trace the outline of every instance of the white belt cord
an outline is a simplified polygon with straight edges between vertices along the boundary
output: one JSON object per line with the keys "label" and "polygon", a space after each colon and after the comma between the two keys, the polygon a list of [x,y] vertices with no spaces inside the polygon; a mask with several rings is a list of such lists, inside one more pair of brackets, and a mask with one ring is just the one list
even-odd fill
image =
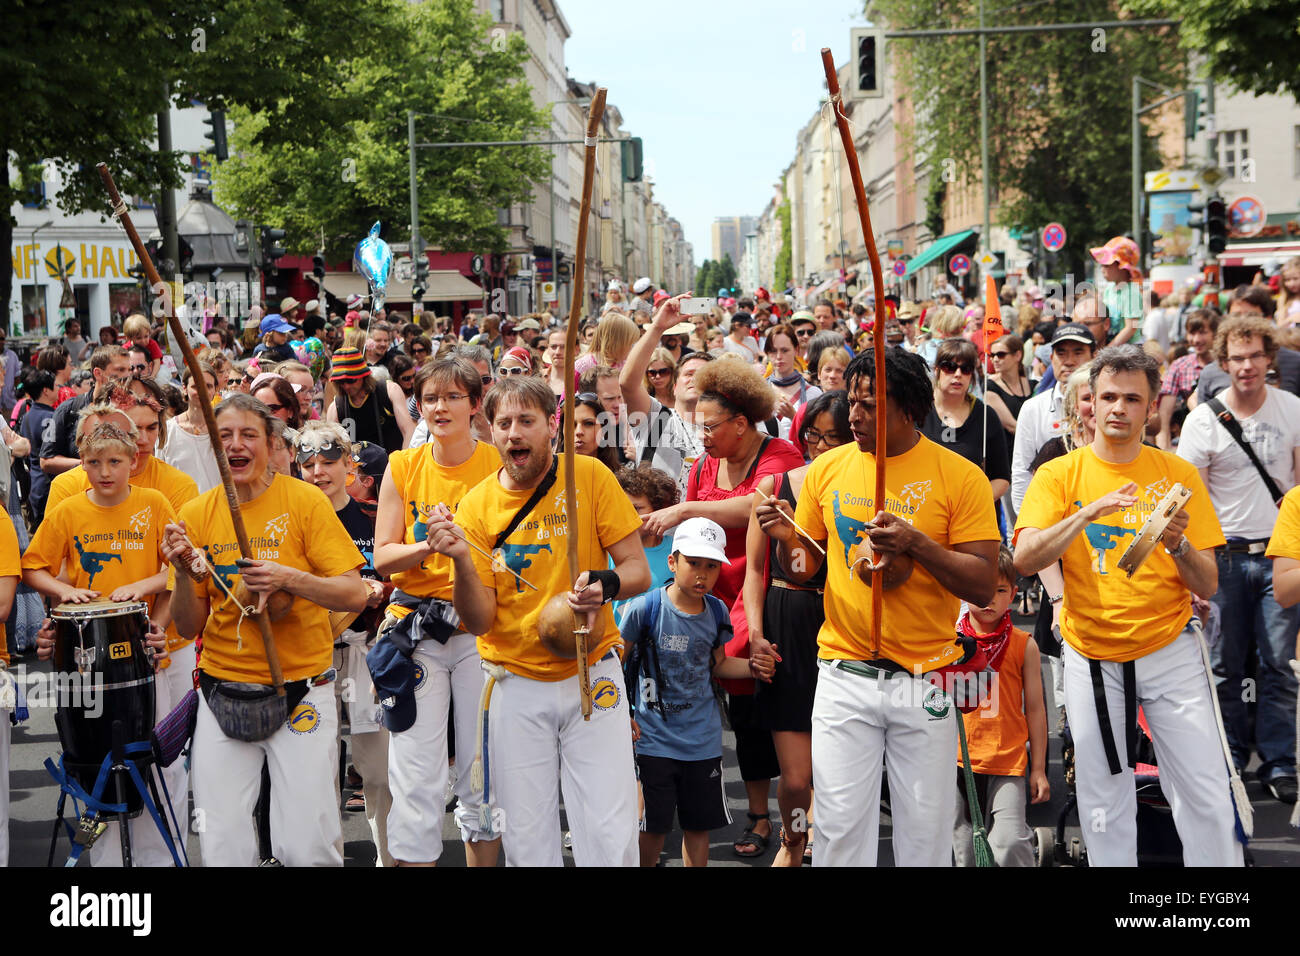
{"label": "white belt cord", "polygon": [[1244,836],[1243,843],[1253,836],[1253,809],[1234,761],[1224,725],[1217,693],[1217,688],[1208,647],[1198,618],[1193,617],[1191,622],[1197,640],[1208,681],[1215,722],[1224,756],[1230,776],[1230,794],[1234,804],[1241,831]]}
{"label": "white belt cord", "polygon": [[482,666],[487,676],[481,695],[476,725],[476,752],[470,771],[471,788],[480,793],[479,822],[483,832],[489,836],[493,836],[492,817],[490,802],[490,756],[487,742],[491,696],[496,682],[505,678],[510,672],[502,665],[483,661]]}

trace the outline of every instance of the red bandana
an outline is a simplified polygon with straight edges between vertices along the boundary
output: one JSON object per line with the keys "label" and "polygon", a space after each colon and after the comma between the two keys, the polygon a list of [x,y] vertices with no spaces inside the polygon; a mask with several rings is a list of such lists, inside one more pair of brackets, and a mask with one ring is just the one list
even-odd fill
{"label": "red bandana", "polygon": [[987,658],[988,664],[992,669],[998,669],[1008,647],[1010,634],[1012,626],[1010,610],[1005,612],[995,631],[989,634],[980,633],[976,631],[971,620],[969,610],[958,620],[957,633],[961,636],[974,639]]}

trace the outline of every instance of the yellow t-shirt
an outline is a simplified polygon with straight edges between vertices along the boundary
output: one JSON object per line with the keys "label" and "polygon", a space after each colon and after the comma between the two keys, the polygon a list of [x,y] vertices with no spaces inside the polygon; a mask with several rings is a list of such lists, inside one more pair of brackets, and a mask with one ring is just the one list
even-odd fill
{"label": "yellow t-shirt", "polygon": [[[269,489],[240,507],[254,560],[272,561],[322,577],[333,577],[361,567],[365,562],[326,496],[316,486],[277,473]],[[250,616],[240,623],[240,611],[209,576],[198,588],[200,597],[208,598],[210,613],[204,628],[201,669],[219,679],[264,684],[272,682],[257,624]],[[284,680],[293,681],[316,676],[331,667],[333,644],[327,609],[296,595],[286,616],[271,625]],[[217,486],[181,510],[191,542],[206,553],[208,561],[232,591],[241,574],[235,563],[240,554],[223,488]],[[168,577],[174,582],[175,568]]]}
{"label": "yellow t-shirt", "polygon": [[[151,488],[160,492],[166,497],[174,512],[178,513],[183,506],[196,498],[198,494],[197,484],[191,476],[151,455],[140,473],[129,478],[129,484],[138,488]],[[51,482],[47,504],[47,512],[66,498],[85,493],[90,487],[89,477],[81,465],[57,475]],[[175,651],[193,642],[183,638],[176,629],[174,621],[169,623],[164,633],[169,651]],[[165,658],[160,665],[163,669],[170,665],[170,660]]]}
{"label": "yellow t-shirt", "polygon": [[117,588],[157,574],[166,562],[160,551],[163,527],[175,519],[175,513],[166,498],[155,489],[132,487],[125,501],[113,507],[104,507],[94,503],[86,492],[66,499],[46,515],[22,558],[23,570],[41,569],[56,576],[65,565],[73,587],[94,589],[106,598]]}
{"label": "yellow t-shirt", "polygon": [[[561,457],[555,483],[502,546],[506,565],[539,589],[529,590],[504,569],[494,570],[491,563],[475,550],[472,554],[481,583],[496,590],[497,614],[488,633],[478,638],[478,651],[484,660],[503,665],[513,673],[540,680],[557,681],[576,675],[578,662],[553,658],[537,637],[537,623],[542,608],[549,598],[572,589],[567,559],[566,520],[564,512],[565,466]],[[607,548],[639,530],[642,522],[611,471],[595,458],[575,456],[576,513],[580,516],[579,571],[608,568]],[[533,489],[515,492],[505,489],[495,474],[481,481],[463,497],[458,512],[459,524],[477,544],[490,551],[495,540],[532,495]],[[596,617],[590,642],[592,662],[600,658],[619,640],[619,632],[608,603]]]}
{"label": "yellow t-shirt", "polygon": [[[12,520],[8,520],[7,514],[0,517],[0,577],[21,577],[21,561],[17,536]],[[0,661],[7,665],[10,661],[7,649],[7,637],[4,619],[0,621]]]}
{"label": "yellow t-shirt", "polygon": [[[176,513],[186,504],[198,496],[197,484],[189,475],[151,455],[140,474],[130,477],[129,485],[139,488],[150,488],[160,491],[169,502]],[[89,477],[81,465],[57,475],[51,482],[46,507],[47,513],[64,499],[86,492],[90,487]]]}
{"label": "yellow t-shirt", "polygon": [[[495,474],[502,464],[495,447],[479,441],[471,457],[456,467],[445,467],[435,463],[431,444],[396,452],[389,457],[390,476],[401,499],[406,527],[403,542],[408,544],[426,540],[426,518],[440,502],[455,512],[470,487]],[[451,601],[453,586],[453,562],[442,555],[433,554],[421,564],[391,575],[392,582],[403,591],[419,597],[435,597]],[[387,612],[400,619],[410,611],[393,603]]]}
{"label": "yellow t-shirt", "polygon": [[[818,637],[821,658],[860,660],[872,658],[871,590],[850,572],[855,550],[876,510],[874,501],[875,455],[860,451],[854,442],[820,456],[805,475],[795,519],[815,538],[827,540],[826,618]],[[886,508],[943,546],[999,539],[990,483],[974,464],[920,435],[916,445],[906,453],[888,458],[886,473]],[[954,627],[962,603],[917,562],[907,582],[886,592],[879,655],[911,670],[931,671],[961,658]]]}
{"label": "yellow t-shirt", "polygon": [[1062,637],[1081,654],[1092,659],[1125,662],[1150,654],[1175,640],[1191,618],[1190,592],[1179,575],[1173,558],[1159,544],[1131,579],[1117,567],[1117,562],[1168,489],[1179,482],[1193,492],[1186,506],[1190,521],[1186,535],[1194,549],[1202,550],[1222,545],[1225,541],[1209,495],[1196,468],[1181,458],[1144,445],[1133,463],[1117,464],[1103,462],[1089,446],[1041,465],[1031,481],[1017,519],[1016,536],[1025,528],[1047,529],[1091,503],[1133,481],[1138,485],[1136,506],[1093,522],[1070,544],[1062,558],[1065,586],[1060,618]]}
{"label": "yellow t-shirt", "polygon": [[1267,547],[1266,556],[1270,558],[1282,557],[1300,560],[1300,484],[1287,492],[1279,506],[1279,513]]}

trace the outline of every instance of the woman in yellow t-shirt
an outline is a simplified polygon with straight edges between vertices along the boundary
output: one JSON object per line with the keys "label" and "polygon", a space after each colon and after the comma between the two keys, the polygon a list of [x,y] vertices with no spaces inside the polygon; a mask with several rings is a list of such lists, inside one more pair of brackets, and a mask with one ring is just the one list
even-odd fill
{"label": "woman in yellow t-shirt", "polygon": [[[395,800],[388,822],[389,849],[395,859],[406,864],[435,863],[442,849],[443,798],[448,773],[447,740],[449,704],[455,703],[456,750],[464,768],[475,749],[475,728],[483,675],[475,636],[465,631],[451,607],[453,568],[451,559],[434,552],[426,535],[429,516],[440,503],[455,511],[467,490],[495,473],[502,463],[494,447],[474,439],[471,424],[481,405],[483,390],[480,372],[465,358],[446,358],[424,365],[416,374],[414,392],[431,437],[430,443],[392,454],[380,490],[375,543],[375,570],[391,576],[396,588],[384,627],[393,626],[415,607],[435,602],[458,622],[448,636],[419,641],[412,656],[422,670],[417,680],[415,722],[402,730],[390,727],[390,778]],[[464,840],[468,865],[495,866],[500,838],[487,838],[478,825],[480,793],[471,787],[468,773],[463,768],[456,778],[456,820]]]}
{"label": "woman in yellow t-shirt", "polygon": [[[224,400],[217,409],[218,436],[228,460],[253,558],[242,559],[223,491],[216,487],[188,504],[165,532],[164,552],[174,567],[173,614],[182,637],[204,636],[199,711],[194,738],[193,782],[196,804],[206,810],[201,845],[205,865],[256,865],[260,856],[251,816],[264,758],[271,778],[271,828],[274,854],[287,865],[342,865],[342,837],[336,793],[337,719],[333,695],[332,642],[328,610],[362,611],[369,595],[357,571],[365,563],[327,498],[315,487],[269,470],[272,440],[281,426],[263,403],[241,393]],[[280,590],[292,597],[290,607],[271,626],[290,702],[297,700],[286,723],[269,736],[251,743],[226,734],[207,702],[272,685],[259,630],[213,580],[216,576],[232,591],[240,580],[257,602]],[[211,573],[196,584],[186,572],[206,565]]]}

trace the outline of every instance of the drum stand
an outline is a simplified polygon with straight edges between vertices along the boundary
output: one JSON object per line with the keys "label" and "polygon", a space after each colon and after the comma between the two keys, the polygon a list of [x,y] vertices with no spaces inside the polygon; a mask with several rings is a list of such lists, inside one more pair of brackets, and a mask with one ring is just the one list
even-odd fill
{"label": "drum stand", "polygon": [[[93,844],[99,835],[101,825],[114,818],[119,824],[122,867],[133,867],[130,819],[126,810],[128,784],[134,788],[170,851],[177,868],[183,865],[176,846],[184,854],[183,835],[170,804],[160,797],[152,767],[152,745],[148,742],[126,743],[122,721],[113,721],[111,753],[104,758],[93,792],[89,793],[65,770],[61,761],[57,768],[51,758],[45,761],[46,769],[61,786],[47,864],[53,868],[60,823],[67,829],[72,848],[65,866],[75,867],[82,853]],[[73,797],[75,807],[78,802],[85,804],[87,810],[79,817],[76,827],[64,820],[64,810],[69,794]],[[111,780],[115,803],[104,803],[102,796]],[[175,841],[161,810],[165,805],[177,834]],[[142,761],[147,778],[147,784],[137,763],[140,755],[150,758]],[[166,784],[164,780],[163,789],[166,796]]]}

